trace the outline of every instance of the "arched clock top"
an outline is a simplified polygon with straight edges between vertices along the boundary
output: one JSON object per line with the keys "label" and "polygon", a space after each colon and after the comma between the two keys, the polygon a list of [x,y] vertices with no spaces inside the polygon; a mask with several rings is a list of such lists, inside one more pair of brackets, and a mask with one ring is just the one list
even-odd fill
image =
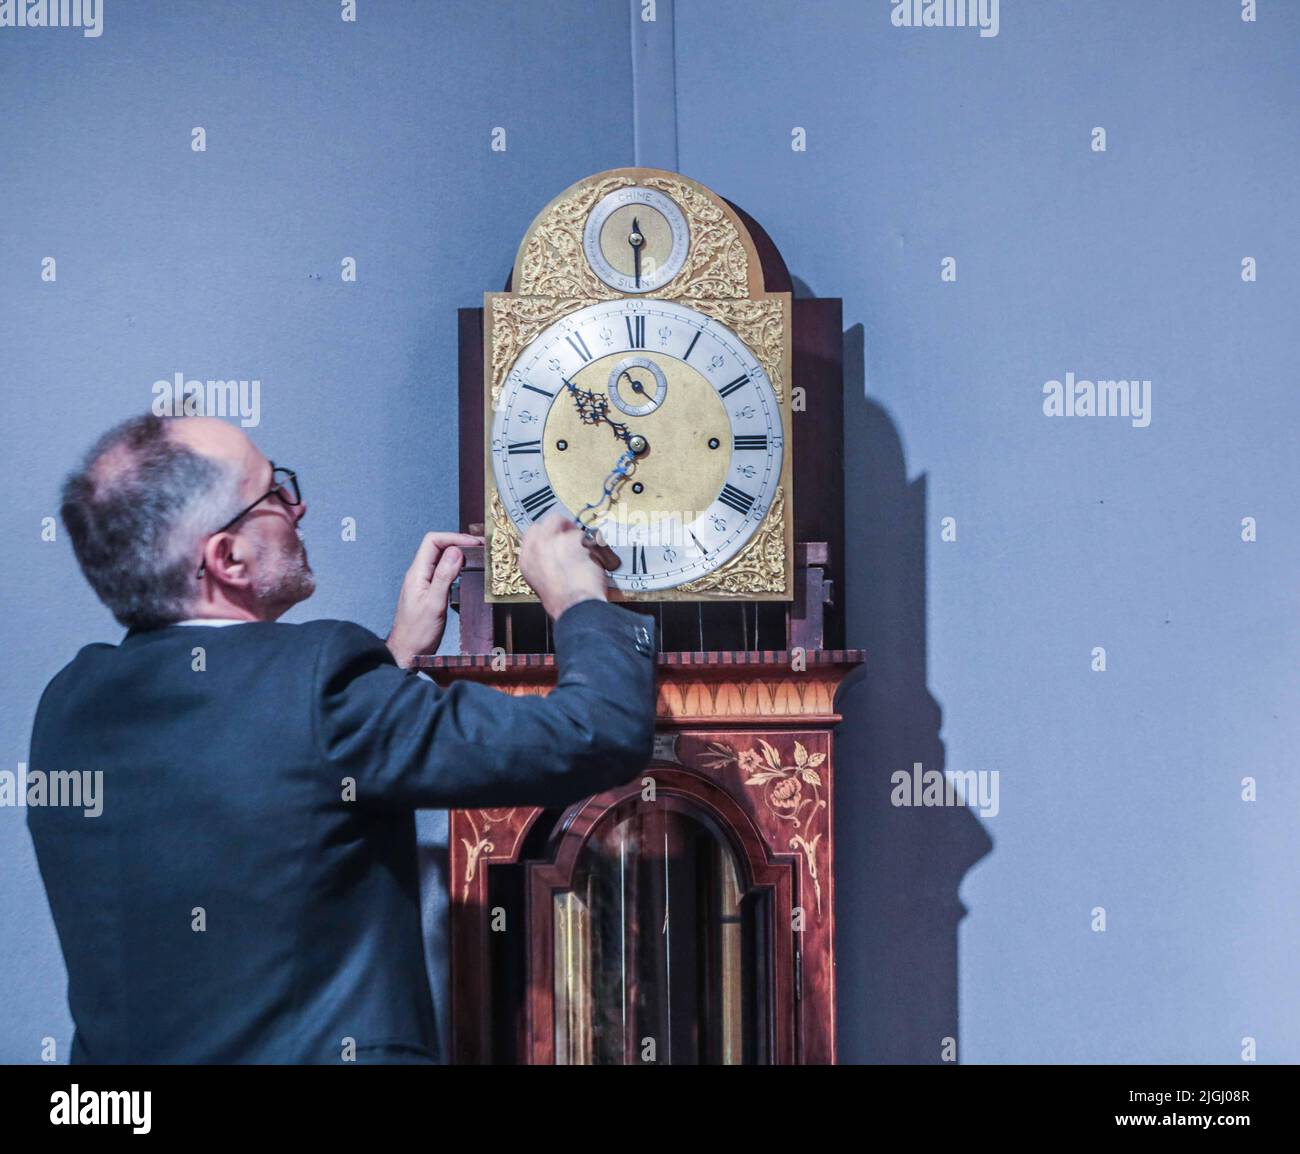
{"label": "arched clock top", "polygon": [[[739,214],[722,198],[692,179],[666,170],[634,167],[610,170],[579,180],[550,201],[533,220],[518,250],[511,280],[511,291],[521,296],[602,299],[645,293],[660,299],[733,300],[763,296],[765,291],[762,261],[754,238]],[[665,245],[674,271],[667,279],[648,274],[639,286],[634,282],[632,262],[638,248],[647,250],[657,241]],[[628,245],[633,219],[641,226],[642,245]],[[656,273],[662,262],[656,254]]]}

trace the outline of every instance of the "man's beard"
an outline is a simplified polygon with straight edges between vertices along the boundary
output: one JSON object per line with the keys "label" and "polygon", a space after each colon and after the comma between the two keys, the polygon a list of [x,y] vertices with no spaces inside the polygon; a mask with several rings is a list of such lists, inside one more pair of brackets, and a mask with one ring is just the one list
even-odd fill
{"label": "man's beard", "polygon": [[315,579],[307,559],[301,532],[296,530],[292,545],[274,554],[267,548],[260,548],[257,555],[257,572],[252,581],[252,587],[262,609],[275,617],[310,596],[315,590]]}

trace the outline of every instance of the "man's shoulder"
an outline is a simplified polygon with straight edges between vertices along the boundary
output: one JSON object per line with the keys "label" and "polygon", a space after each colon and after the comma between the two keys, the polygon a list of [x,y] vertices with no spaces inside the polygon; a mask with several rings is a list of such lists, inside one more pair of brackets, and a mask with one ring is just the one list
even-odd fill
{"label": "man's shoulder", "polygon": [[331,679],[340,669],[379,665],[392,660],[383,639],[355,622],[328,618],[296,623],[250,622],[227,626],[173,625],[151,630],[129,632],[117,643],[96,642],[86,645],[46,683],[35,709],[34,730],[41,733],[52,725],[56,730],[89,703],[145,699],[160,685],[177,676],[177,670],[227,671],[230,676],[248,678],[253,669],[271,677],[300,676],[309,679]]}
{"label": "man's shoulder", "polygon": [[[323,618],[302,622],[251,622],[219,627],[194,625],[169,627],[159,632],[167,635],[156,643],[176,645],[186,649],[200,644],[209,650],[237,651],[244,650],[272,659],[295,659],[315,661],[322,653],[363,651],[368,650],[387,652],[384,642],[373,632],[356,623],[339,619]],[[134,642],[129,637],[123,641],[123,649],[131,646]]]}
{"label": "man's shoulder", "polygon": [[[342,637],[369,639],[372,643],[383,644],[382,640],[370,630],[354,622],[341,619],[322,618],[303,622],[289,623],[277,621],[273,622],[248,622],[241,627],[233,626],[229,627],[232,637],[237,636],[241,629],[247,629],[249,638],[272,640],[283,644],[317,643]],[[201,626],[184,627],[192,632],[205,628]]]}
{"label": "man's shoulder", "polygon": [[121,643],[122,648],[133,644],[164,640],[184,642],[196,636],[218,637],[236,642],[250,642],[267,641],[290,644],[327,638],[339,633],[358,633],[378,640],[370,630],[353,622],[339,619],[323,618],[302,622],[254,621],[207,625],[194,623],[169,625],[155,630],[128,633]]}
{"label": "man's shoulder", "polygon": [[350,621],[326,618],[296,623],[272,622],[246,622],[224,626],[172,625],[156,629],[128,632],[117,644],[97,642],[84,646],[48,683],[46,693],[63,682],[94,674],[95,670],[123,662],[139,662],[148,667],[162,651],[173,649],[189,650],[195,647],[234,649],[286,650],[312,654],[327,646],[349,648],[384,647],[384,642],[369,629]]}

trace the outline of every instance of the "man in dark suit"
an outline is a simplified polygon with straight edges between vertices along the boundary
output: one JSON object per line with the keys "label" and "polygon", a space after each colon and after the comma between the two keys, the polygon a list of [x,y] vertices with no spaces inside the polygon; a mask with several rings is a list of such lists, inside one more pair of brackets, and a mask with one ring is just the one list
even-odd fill
{"label": "man in dark suit", "polygon": [[119,645],[88,645],[47,686],[34,723],[30,772],[102,772],[99,816],[70,806],[30,805],[28,821],[68,970],[74,1062],[260,1062],[433,1061],[437,1045],[421,935],[414,810],[424,807],[562,805],[629,780],[647,764],[654,739],[653,621],[607,602],[605,574],[578,528],[555,516],[527,532],[519,564],[554,622],[558,682],[549,697],[512,697],[467,681],[443,690],[403,668],[442,640],[451,585],[475,536],[427,534],[405,579],[388,641],[346,621],[276,624],[279,615],[312,592],[314,579],[297,529],[306,508],[295,476],[269,462],[240,430],[213,418],[130,420],[102,438],[65,485],[62,514],[84,574],[129,633]]}

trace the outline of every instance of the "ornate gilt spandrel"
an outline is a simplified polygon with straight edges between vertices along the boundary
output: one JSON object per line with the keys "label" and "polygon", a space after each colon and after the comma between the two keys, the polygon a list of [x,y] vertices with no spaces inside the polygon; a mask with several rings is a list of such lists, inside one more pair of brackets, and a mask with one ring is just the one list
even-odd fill
{"label": "ornate gilt spandrel", "polygon": [[550,324],[593,302],[589,299],[570,297],[528,297],[511,294],[485,293],[486,343],[491,355],[485,362],[490,400],[488,416],[497,408],[503,383],[520,353]]}

